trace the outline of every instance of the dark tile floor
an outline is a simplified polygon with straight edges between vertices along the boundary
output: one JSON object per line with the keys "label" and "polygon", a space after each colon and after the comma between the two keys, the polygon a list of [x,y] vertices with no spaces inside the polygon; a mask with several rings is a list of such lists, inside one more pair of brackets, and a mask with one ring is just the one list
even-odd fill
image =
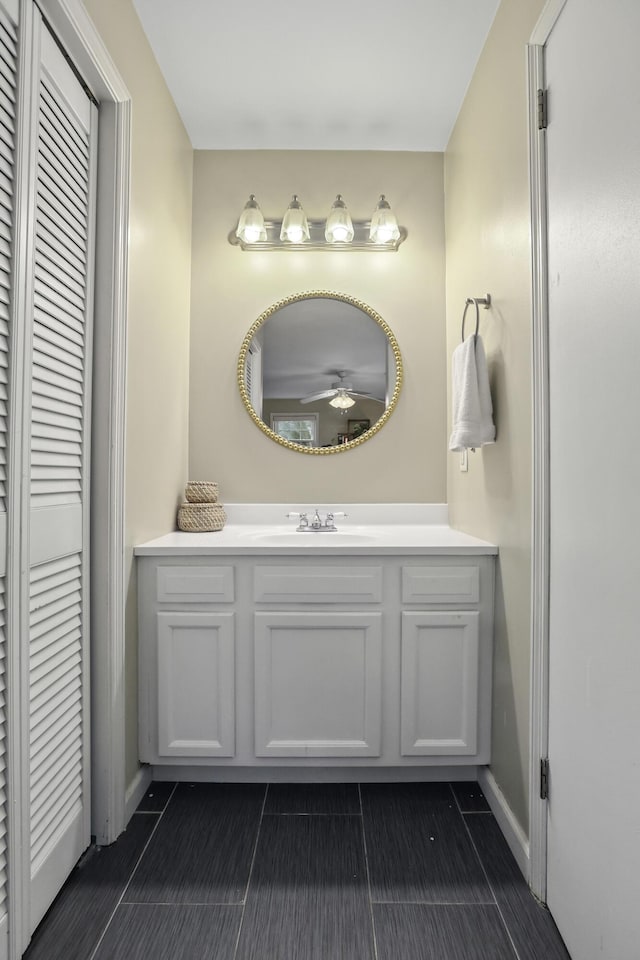
{"label": "dark tile floor", "polygon": [[24,960],[569,960],[550,914],[533,899],[477,784],[289,784],[255,785],[154,783],[122,837],[108,848],[92,848],[79,864],[35,934]]}

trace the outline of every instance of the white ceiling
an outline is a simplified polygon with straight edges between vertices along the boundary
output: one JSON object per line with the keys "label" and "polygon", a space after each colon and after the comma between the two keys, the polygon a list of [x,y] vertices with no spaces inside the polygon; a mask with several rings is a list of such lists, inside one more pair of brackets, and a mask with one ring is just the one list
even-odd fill
{"label": "white ceiling", "polygon": [[133,0],[144,28],[195,149],[304,149],[440,151],[444,150],[500,0],[242,0]]}

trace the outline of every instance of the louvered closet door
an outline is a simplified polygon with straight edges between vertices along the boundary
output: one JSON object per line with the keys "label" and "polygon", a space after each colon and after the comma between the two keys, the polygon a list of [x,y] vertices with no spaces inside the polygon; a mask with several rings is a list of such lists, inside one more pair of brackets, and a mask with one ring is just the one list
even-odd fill
{"label": "louvered closet door", "polygon": [[88,610],[89,580],[88,552],[92,277],[95,110],[45,28],[40,31],[42,61],[39,87],[36,188],[34,302],[32,336],[32,383],[30,424],[29,757],[31,893],[30,919],[33,930],[90,840],[89,763]]}
{"label": "louvered closet door", "polygon": [[12,298],[11,294],[14,232],[15,186],[15,146],[17,79],[17,30],[6,9],[0,3],[0,958],[7,957],[7,927],[8,923],[7,878],[7,760],[6,635],[7,502],[6,497],[8,399],[9,339],[10,333]]}

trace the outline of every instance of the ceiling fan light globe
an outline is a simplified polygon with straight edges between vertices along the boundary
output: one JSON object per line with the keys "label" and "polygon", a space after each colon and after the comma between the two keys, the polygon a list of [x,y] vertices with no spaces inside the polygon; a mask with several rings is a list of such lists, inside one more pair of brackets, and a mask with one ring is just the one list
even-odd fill
{"label": "ceiling fan light globe", "polygon": [[339,392],[334,398],[329,401],[329,404],[333,407],[337,409],[345,410],[355,405],[355,400],[346,393],[344,392]]}

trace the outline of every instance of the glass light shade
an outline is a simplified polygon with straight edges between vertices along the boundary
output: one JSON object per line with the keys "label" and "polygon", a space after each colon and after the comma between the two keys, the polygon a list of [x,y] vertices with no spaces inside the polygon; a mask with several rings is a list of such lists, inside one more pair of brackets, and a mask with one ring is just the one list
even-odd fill
{"label": "glass light shade", "polygon": [[280,234],[280,240],[292,243],[301,243],[309,239],[310,235],[307,219],[303,209],[298,199],[297,195],[293,195],[292,200],[284,216]]}
{"label": "glass light shade", "polygon": [[267,237],[263,215],[257,202],[254,195],[250,196],[239,219],[236,235],[239,239],[248,244],[266,241]]}
{"label": "glass light shade", "polygon": [[340,391],[336,396],[329,401],[329,404],[333,407],[338,409],[345,410],[351,407],[355,404],[355,400],[344,391]]}
{"label": "glass light shade", "polygon": [[400,236],[400,232],[396,218],[392,211],[388,202],[382,194],[372,216],[371,221],[369,237],[370,241],[377,243],[386,243],[398,240]]}
{"label": "glass light shade", "polygon": [[327,242],[332,243],[336,242],[347,243],[352,242],[354,235],[354,231],[352,221],[346,206],[341,196],[339,193],[333,204],[325,225],[325,238]]}

